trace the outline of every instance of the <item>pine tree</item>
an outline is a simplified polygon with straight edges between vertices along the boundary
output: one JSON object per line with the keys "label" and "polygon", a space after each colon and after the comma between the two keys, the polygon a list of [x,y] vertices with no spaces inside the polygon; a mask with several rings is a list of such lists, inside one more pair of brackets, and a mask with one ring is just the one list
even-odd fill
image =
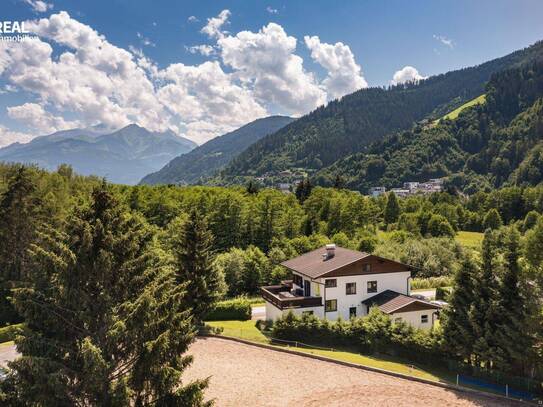
{"label": "pine tree", "polygon": [[520,281],[520,274],[521,272],[519,264],[520,240],[520,234],[513,226],[507,229],[505,237],[505,263],[504,274],[499,287],[498,295],[501,318],[499,328],[496,332],[497,339],[497,343],[505,357],[504,364],[500,366],[502,370],[511,370],[516,366],[520,366],[521,371],[524,360],[529,356],[530,342],[526,330],[527,311],[525,301],[521,292]]}
{"label": "pine tree", "polygon": [[309,179],[308,178],[301,180],[298,184],[295,190],[295,194],[300,204],[303,204],[306,199],[310,196],[312,189],[313,188]]}
{"label": "pine tree", "polygon": [[491,208],[487,213],[484,218],[483,223],[484,228],[487,229],[495,230],[500,228],[503,224],[503,222],[499,213],[495,208]]}
{"label": "pine tree", "polygon": [[206,219],[196,210],[192,210],[186,222],[182,225],[178,235],[173,237],[173,253],[178,283],[186,285],[188,303],[192,310],[195,322],[199,324],[213,307],[217,299],[223,294],[224,284],[212,263],[212,249],[213,237],[208,227]]}
{"label": "pine tree", "polygon": [[384,220],[386,225],[391,224],[397,222],[400,214],[400,208],[398,200],[394,192],[390,192],[388,195],[386,204],[384,212]]}
{"label": "pine tree", "polygon": [[29,246],[35,239],[38,227],[42,220],[40,214],[39,201],[37,197],[37,188],[33,180],[30,169],[23,166],[16,166],[7,184],[7,188],[0,198],[0,325],[17,322],[21,319],[8,299],[11,295],[11,288],[20,285],[22,281],[28,279],[30,267],[27,250]]}
{"label": "pine tree", "polygon": [[445,316],[443,326],[443,337],[445,342],[445,346],[454,354],[464,360],[469,360],[472,353],[472,349],[475,337],[472,326],[470,322],[470,310],[475,300],[474,285],[474,280],[477,276],[478,271],[475,263],[470,257],[466,257],[462,263],[454,278],[454,291],[450,297],[448,307],[444,310]]}
{"label": "pine tree", "polygon": [[23,357],[9,364],[12,370],[1,384],[5,399],[13,405],[36,405],[59,406],[89,405],[104,406],[148,405],[171,406],[202,405],[202,391],[207,382],[201,380],[181,387],[181,374],[191,361],[191,357],[183,355],[194,338],[194,328],[185,301],[184,286],[176,284],[174,273],[162,263],[152,246],[154,237],[139,217],[126,214],[104,185],[94,191],[90,207],[78,211],[68,222],[66,234],[46,229],[31,250],[33,261],[32,286],[18,289],[15,296],[15,305],[26,321],[27,330],[15,342]]}
{"label": "pine tree", "polygon": [[503,356],[497,348],[495,338],[495,333],[500,321],[499,308],[496,300],[498,288],[496,254],[496,235],[489,229],[487,229],[482,243],[482,259],[481,274],[477,277],[474,289],[474,297],[475,301],[470,313],[470,319],[475,338],[473,348],[476,364],[481,364],[489,369],[493,366],[494,361],[501,359]]}

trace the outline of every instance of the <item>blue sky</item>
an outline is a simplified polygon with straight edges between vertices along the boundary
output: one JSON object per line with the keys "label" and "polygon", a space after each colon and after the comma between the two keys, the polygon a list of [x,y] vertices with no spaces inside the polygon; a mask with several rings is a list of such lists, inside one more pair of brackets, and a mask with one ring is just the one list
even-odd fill
{"label": "blue sky", "polygon": [[[336,1],[152,1],[116,0],[101,1],[23,0],[3,0],[1,20],[24,20],[47,19],[34,26],[41,44],[1,45],[0,68],[0,144],[77,125],[83,126],[104,122],[113,127],[136,121],[155,130],[171,128],[199,143],[252,119],[270,114],[300,115],[333,98],[362,87],[388,85],[397,71],[397,81],[410,80],[480,63],[529,45],[543,38],[543,1]],[[218,29],[201,32],[211,19],[220,15]],[[78,78],[74,70],[97,80]],[[68,62],[60,62],[60,56],[65,52]],[[101,52],[104,46],[110,47],[109,52]],[[39,70],[31,64],[42,64]]]}

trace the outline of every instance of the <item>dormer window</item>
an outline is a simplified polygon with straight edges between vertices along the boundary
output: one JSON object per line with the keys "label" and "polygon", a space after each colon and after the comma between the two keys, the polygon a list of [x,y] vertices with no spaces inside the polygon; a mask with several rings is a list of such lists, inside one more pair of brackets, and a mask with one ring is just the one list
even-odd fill
{"label": "dormer window", "polygon": [[371,273],[372,268],[371,265],[372,264],[366,263],[368,264],[363,264],[363,272],[366,273]]}

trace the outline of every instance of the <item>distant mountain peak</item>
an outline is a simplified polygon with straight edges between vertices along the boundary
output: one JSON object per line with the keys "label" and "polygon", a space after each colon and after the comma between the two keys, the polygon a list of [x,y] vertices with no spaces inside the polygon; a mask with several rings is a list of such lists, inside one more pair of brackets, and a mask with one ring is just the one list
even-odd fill
{"label": "distant mountain peak", "polygon": [[253,121],[233,131],[217,137],[205,143],[188,153],[175,158],[166,165],[159,171],[148,175],[142,179],[141,184],[153,184],[162,183],[166,184],[175,183],[188,184],[197,182],[214,174],[226,165],[241,152],[263,137],[276,131],[292,122],[295,119],[285,116],[275,115]]}

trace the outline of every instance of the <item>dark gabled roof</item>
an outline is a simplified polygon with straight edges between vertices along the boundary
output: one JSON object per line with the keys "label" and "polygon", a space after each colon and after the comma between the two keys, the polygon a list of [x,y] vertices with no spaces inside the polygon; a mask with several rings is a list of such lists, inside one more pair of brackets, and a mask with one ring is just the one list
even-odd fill
{"label": "dark gabled roof", "polygon": [[368,256],[368,253],[351,250],[340,247],[336,247],[334,256],[330,258],[324,258],[322,254],[326,254],[326,247],[322,247],[292,259],[280,263],[285,267],[309,277],[316,278],[332,271],[336,270],[360,260]]}
{"label": "dark gabled roof", "polygon": [[396,312],[400,312],[407,307],[420,310],[427,309],[438,309],[442,308],[438,305],[409,296],[390,290],[386,290],[361,302],[370,307],[374,305],[378,307],[383,313],[390,314]]}
{"label": "dark gabled roof", "polygon": [[[323,256],[326,252],[326,246],[325,246],[284,262],[280,264],[291,270],[311,278],[344,276],[349,275],[377,274],[382,273],[403,272],[412,270],[410,266],[374,255],[340,247],[335,247],[335,256],[328,258]],[[360,263],[371,263],[373,268],[369,271],[364,271]]]}

